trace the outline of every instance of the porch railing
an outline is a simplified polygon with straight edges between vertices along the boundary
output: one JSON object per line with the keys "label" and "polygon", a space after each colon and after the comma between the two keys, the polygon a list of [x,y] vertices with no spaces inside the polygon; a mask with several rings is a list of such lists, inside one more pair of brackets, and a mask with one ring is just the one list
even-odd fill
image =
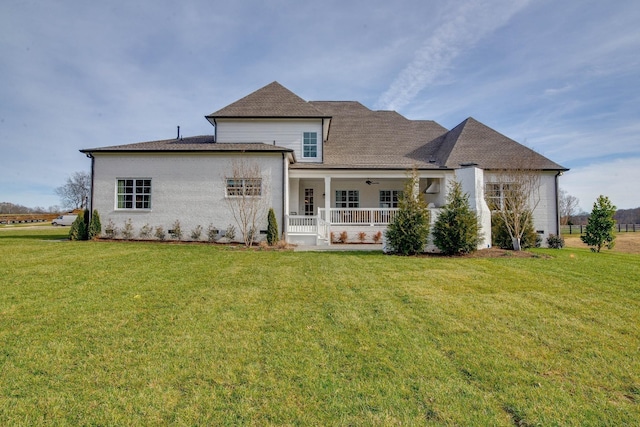
{"label": "porch railing", "polygon": [[288,215],[288,227],[287,232],[293,234],[316,234],[318,231],[318,217],[310,216]]}
{"label": "porch railing", "polygon": [[330,208],[327,216],[327,209],[323,208],[319,208],[319,218],[332,224],[349,225],[387,225],[392,221],[398,210],[397,208]]}

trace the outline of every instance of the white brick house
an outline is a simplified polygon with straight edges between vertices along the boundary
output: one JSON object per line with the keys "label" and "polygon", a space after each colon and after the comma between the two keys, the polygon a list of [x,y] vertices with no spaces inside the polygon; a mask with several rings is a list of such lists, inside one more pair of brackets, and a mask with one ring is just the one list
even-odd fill
{"label": "white brick house", "polygon": [[[445,201],[448,184],[453,178],[461,182],[483,224],[484,240],[480,247],[490,246],[490,213],[485,200],[485,190],[492,187],[492,176],[499,170],[522,166],[522,160],[526,158],[526,167],[541,174],[540,202],[534,212],[534,227],[544,238],[550,234],[558,234],[557,179],[567,169],[471,118],[449,131],[433,121],[408,119],[393,111],[372,111],[356,101],[305,101],[278,83],[274,82],[207,116],[214,128],[214,135],[146,142],[80,150],[92,159],[92,207],[100,213],[103,225],[110,221],[120,227],[129,219],[136,233],[143,225],[170,227],[178,219],[185,235],[198,225],[205,228],[210,224],[223,231],[234,220],[225,201],[244,185],[260,185],[258,197],[264,197],[267,205],[274,208],[280,228],[288,242],[319,245],[330,244],[330,233],[346,232],[354,242],[358,231],[365,231],[369,242],[376,231],[383,231],[396,211],[398,194],[403,189],[408,170],[415,169],[419,177],[419,192],[433,211],[432,221]],[[229,179],[231,165],[240,159],[260,166],[261,175],[237,182]],[[263,226],[266,230],[266,211]]]}

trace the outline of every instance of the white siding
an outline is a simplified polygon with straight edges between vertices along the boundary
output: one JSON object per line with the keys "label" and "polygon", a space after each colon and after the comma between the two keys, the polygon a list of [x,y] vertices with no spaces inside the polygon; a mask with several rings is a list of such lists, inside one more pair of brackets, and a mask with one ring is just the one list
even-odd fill
{"label": "white siding", "polygon": [[[230,154],[191,153],[185,154],[164,153],[160,154],[95,153],[93,204],[92,208],[98,210],[104,230],[106,224],[111,219],[120,230],[126,221],[131,218],[136,238],[141,227],[147,224],[153,227],[161,226],[168,232],[176,220],[180,221],[184,239],[188,239],[193,229],[199,225],[204,229],[202,239],[206,238],[206,229],[210,224],[223,230],[230,224],[235,224],[229,208],[225,200],[225,178],[231,171],[232,162],[236,157]],[[281,153],[245,154],[243,160],[259,163],[263,176],[263,188],[267,189],[264,196],[268,198],[269,206],[274,208],[281,229],[283,218],[283,187],[283,163]],[[151,210],[118,210],[116,202],[116,182],[117,178],[151,178]],[[267,230],[266,211],[260,229]],[[236,223],[237,238],[240,238],[239,227]]]}
{"label": "white siding", "polygon": [[[321,119],[297,120],[283,120],[273,119],[269,120],[257,119],[244,119],[240,120],[230,119],[218,119],[216,126],[216,138],[219,143],[258,143],[273,144],[294,150],[297,162],[322,162],[322,146],[323,132]],[[318,150],[316,158],[304,158],[302,150],[303,132],[317,132]]]}

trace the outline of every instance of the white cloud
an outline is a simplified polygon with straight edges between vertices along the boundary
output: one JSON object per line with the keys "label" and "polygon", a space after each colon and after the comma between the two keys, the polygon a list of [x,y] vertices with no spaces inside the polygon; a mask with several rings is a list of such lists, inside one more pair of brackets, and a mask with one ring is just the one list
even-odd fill
{"label": "white cloud", "polygon": [[526,0],[496,0],[489,2],[473,0],[469,0],[458,5],[443,18],[444,24],[434,29],[431,35],[416,52],[412,61],[404,68],[384,94],[378,100],[376,107],[393,110],[398,110],[409,103],[426,87],[444,74],[453,60],[462,52],[472,47],[484,36],[505,24],[516,13],[523,9],[530,2]]}

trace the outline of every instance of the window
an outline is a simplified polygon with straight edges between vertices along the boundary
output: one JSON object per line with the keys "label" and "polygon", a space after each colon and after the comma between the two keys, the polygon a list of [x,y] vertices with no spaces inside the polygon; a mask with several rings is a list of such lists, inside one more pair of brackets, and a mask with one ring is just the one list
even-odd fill
{"label": "window", "polygon": [[305,188],[304,209],[304,215],[309,216],[310,216],[314,215],[314,190],[311,188],[307,188],[306,190]]}
{"label": "window", "polygon": [[303,132],[303,158],[313,158],[317,157],[317,153],[318,149],[317,144],[317,132]]}
{"label": "window", "polygon": [[117,179],[117,209],[151,209],[151,179],[135,179]]}
{"label": "window", "polygon": [[403,191],[397,190],[380,190],[379,195],[379,206],[382,208],[397,208],[398,206],[399,197]]}
{"label": "window", "polygon": [[514,197],[517,197],[518,185],[517,183],[487,183],[485,187],[485,198],[490,210],[499,210],[504,207],[506,199],[513,200]]}
{"label": "window", "polygon": [[261,196],[262,194],[261,186],[262,182],[261,178],[226,178],[226,197],[251,196]]}
{"label": "window", "polygon": [[336,190],[336,195],[335,208],[359,208],[359,190]]}

